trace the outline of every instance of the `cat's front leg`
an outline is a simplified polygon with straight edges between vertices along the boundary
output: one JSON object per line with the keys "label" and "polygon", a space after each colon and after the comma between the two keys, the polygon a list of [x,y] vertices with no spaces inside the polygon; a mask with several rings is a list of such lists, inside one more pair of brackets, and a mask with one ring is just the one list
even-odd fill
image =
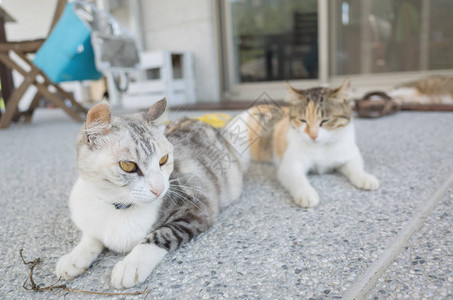
{"label": "cat's front leg", "polygon": [[291,163],[283,160],[278,170],[278,178],[282,185],[289,191],[293,198],[295,202],[298,206],[308,208],[313,207],[319,204],[320,199],[318,194],[308,181],[306,174],[306,168],[299,164],[293,162]]}
{"label": "cat's front leg", "polygon": [[83,234],[82,238],[78,245],[68,254],[61,257],[58,262],[56,268],[56,275],[65,279],[66,280],[71,280],[85,271],[98,256],[102,252],[103,246],[101,242],[93,237],[87,234]]}
{"label": "cat's front leg", "polygon": [[168,252],[168,251],[160,247],[153,243],[143,243],[134,247],[132,251],[121,261],[116,264],[112,272],[111,282],[114,287],[121,289],[131,287],[146,280],[153,270],[161,261]]}
{"label": "cat's front leg", "polygon": [[196,210],[193,206],[185,213],[181,207],[181,214],[176,213],[172,215],[173,220],[169,220],[169,222],[151,233],[144,239],[142,243],[135,246],[131,252],[121,261],[117,263],[112,272],[111,282],[114,287],[119,288],[128,288],[140,283],[144,282],[154,269],[169,251],[177,249],[182,244],[209,228],[211,217],[203,214],[203,211]]}
{"label": "cat's front leg", "polygon": [[379,186],[379,182],[377,178],[373,175],[369,174],[364,171],[364,167],[363,160],[360,154],[348,161],[338,169],[341,173],[345,175],[355,187],[365,190],[376,190]]}

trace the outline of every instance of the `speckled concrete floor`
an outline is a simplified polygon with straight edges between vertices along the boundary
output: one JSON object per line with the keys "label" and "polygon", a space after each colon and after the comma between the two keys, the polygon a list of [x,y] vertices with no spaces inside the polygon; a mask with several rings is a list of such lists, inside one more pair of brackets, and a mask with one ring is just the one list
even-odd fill
{"label": "speckled concrete floor", "polygon": [[[150,289],[149,298],[203,299],[257,298],[269,299],[358,297],[352,291],[366,279],[365,274],[392,250],[390,264],[381,266],[371,280],[377,282],[364,292],[365,298],[408,298],[445,299],[453,297],[453,247],[451,239],[453,216],[451,210],[453,190],[449,190],[404,246],[395,252],[391,244],[430,200],[432,195],[453,171],[453,114],[449,113],[401,113],[377,120],[356,120],[358,143],[365,159],[367,169],[381,180],[381,188],[373,192],[360,191],[352,187],[345,178],[336,174],[309,177],[322,199],[319,207],[309,210],[296,207],[288,194],[277,182],[273,165],[253,164],[247,176],[242,197],[223,212],[214,227],[177,251],[170,253],[156,269],[146,283],[130,291]],[[43,263],[35,269],[37,282],[48,284],[56,279],[53,274],[56,260],[76,245],[79,234],[70,221],[67,200],[70,189],[77,176],[75,161],[75,140],[80,124],[75,124],[58,111],[39,111],[31,125],[16,125],[5,131],[0,131],[0,274],[0,299],[81,299],[103,298],[63,292],[39,294],[25,290],[21,287],[28,274],[17,253],[23,247],[26,260],[41,257]],[[111,268],[122,257],[106,250],[87,272],[68,284],[70,288],[114,292],[109,285]],[[144,295],[127,298],[143,299]]]}
{"label": "speckled concrete floor", "polygon": [[426,220],[417,233],[413,235],[409,242],[395,259],[392,264],[379,278],[376,285],[368,295],[369,300],[375,297],[389,298],[390,297],[398,298],[419,299],[423,297],[427,299],[453,298],[453,267],[452,263],[453,255],[453,218],[452,214],[453,208],[453,189],[450,189],[444,196],[439,204],[434,211]]}

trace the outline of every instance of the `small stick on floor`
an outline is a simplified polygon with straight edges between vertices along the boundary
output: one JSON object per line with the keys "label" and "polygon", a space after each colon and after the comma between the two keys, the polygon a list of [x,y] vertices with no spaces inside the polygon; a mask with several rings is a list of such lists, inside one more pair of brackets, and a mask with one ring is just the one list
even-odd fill
{"label": "small stick on floor", "polygon": [[[61,278],[60,278],[54,283],[49,286],[41,286],[40,284],[36,284],[33,277],[33,273],[34,269],[38,264],[42,262],[40,258],[37,258],[32,261],[25,261],[23,254],[23,249],[19,249],[19,253],[22,260],[25,265],[30,265],[29,270],[29,278],[25,280],[24,285],[23,283],[23,288],[27,290],[31,290],[39,292],[46,291],[56,292],[57,290],[61,290],[69,292],[90,294],[99,295],[106,295],[110,296],[121,295],[137,295],[146,294],[146,298],[152,290],[146,290],[134,292],[114,293],[98,292],[92,291],[73,289],[67,287],[66,284],[57,285]],[[29,286],[26,285],[29,281]]]}

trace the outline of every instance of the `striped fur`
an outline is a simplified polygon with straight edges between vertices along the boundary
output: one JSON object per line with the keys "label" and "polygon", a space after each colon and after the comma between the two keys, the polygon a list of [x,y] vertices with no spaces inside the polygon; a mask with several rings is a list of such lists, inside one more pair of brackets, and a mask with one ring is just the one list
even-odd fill
{"label": "striped fur", "polygon": [[213,224],[219,211],[231,203],[231,201],[239,197],[242,187],[242,170],[235,153],[229,147],[219,130],[203,122],[186,118],[169,125],[166,134],[168,140],[173,144],[175,157],[174,171],[170,177],[170,187],[164,199],[165,205],[161,206],[158,219],[151,234],[145,239],[144,243],[153,243],[169,251],[177,248],[182,244],[206,230]]}
{"label": "striped fur", "polygon": [[[244,168],[239,159],[220,131],[203,122],[187,119],[172,123],[165,128],[162,118],[165,111],[165,103],[161,101],[151,108],[148,113],[112,117],[106,104],[96,105],[89,113],[86,125],[79,135],[78,146],[78,167],[80,176],[73,188],[70,199],[71,218],[83,234],[80,244],[60,259],[57,265],[57,275],[69,280],[82,273],[105,247],[118,252],[129,253],[112,271],[112,284],[118,288],[126,288],[144,281],[168,251],[174,250],[209,228],[214,222],[220,210],[240,196]],[[137,167],[128,173],[121,168],[121,160]]]}

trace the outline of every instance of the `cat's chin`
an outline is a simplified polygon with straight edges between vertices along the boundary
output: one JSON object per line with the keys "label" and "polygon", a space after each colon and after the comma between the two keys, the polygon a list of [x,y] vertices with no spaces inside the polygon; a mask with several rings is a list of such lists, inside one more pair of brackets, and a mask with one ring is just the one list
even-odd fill
{"label": "cat's chin", "polygon": [[109,204],[113,206],[117,209],[119,210],[123,210],[127,209],[131,207],[144,207],[152,205],[162,197],[157,197],[159,198],[147,199],[134,199],[133,201],[115,202],[109,202]]}
{"label": "cat's chin", "polygon": [[157,201],[158,201],[162,200],[165,195],[164,193],[156,197],[138,198],[134,199],[134,203],[133,204],[143,205],[147,205],[155,203]]}
{"label": "cat's chin", "polygon": [[313,140],[309,137],[305,135],[303,137],[304,142],[311,145],[321,145],[326,144],[328,143],[328,139],[323,138],[319,138],[315,140]]}

